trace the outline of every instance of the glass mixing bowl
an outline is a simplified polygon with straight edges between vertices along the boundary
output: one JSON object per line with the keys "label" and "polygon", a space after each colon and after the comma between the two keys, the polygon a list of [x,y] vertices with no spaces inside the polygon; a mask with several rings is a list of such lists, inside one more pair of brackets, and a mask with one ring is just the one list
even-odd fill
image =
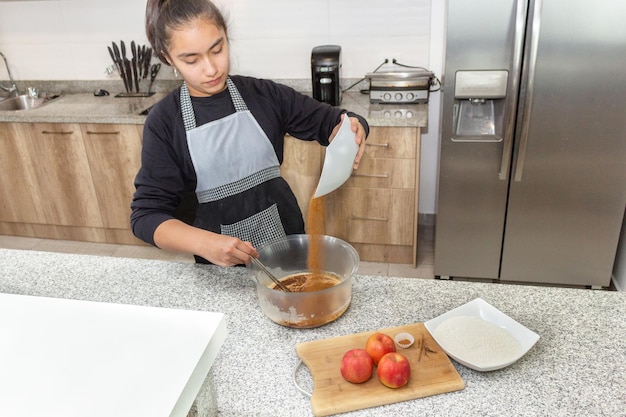
{"label": "glass mixing bowl", "polygon": [[286,292],[273,288],[274,284],[268,276],[254,263],[250,263],[247,267],[256,283],[259,305],[266,316],[271,320],[284,326],[298,328],[314,328],[334,321],[346,311],[351,301],[353,275],[357,270],[359,262],[359,255],[352,246],[343,240],[328,235],[290,235],[257,248],[259,259],[272,274],[280,280],[296,274],[309,273],[309,254],[311,246],[314,245],[316,257],[314,261],[322,273],[336,276],[340,282],[334,286],[316,291],[302,292]]}

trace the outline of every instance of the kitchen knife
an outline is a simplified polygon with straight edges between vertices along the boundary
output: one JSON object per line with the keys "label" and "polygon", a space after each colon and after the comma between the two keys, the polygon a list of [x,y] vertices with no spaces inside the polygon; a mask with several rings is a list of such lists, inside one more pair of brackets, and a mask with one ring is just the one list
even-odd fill
{"label": "kitchen knife", "polygon": [[132,61],[131,59],[133,73],[135,89],[136,92],[139,93],[139,83],[137,67],[137,50],[136,45],[134,41],[131,41],[131,45]]}
{"label": "kitchen knife", "polygon": [[116,42],[112,42],[113,51],[114,51],[116,59],[119,61],[121,61],[121,59],[120,52],[118,46],[114,43]]}
{"label": "kitchen knife", "polygon": [[150,65],[152,57],[152,48],[147,48],[144,64],[144,69],[143,78],[146,79],[149,72]]}
{"label": "kitchen knife", "polygon": [[137,49],[137,60],[138,76],[140,80],[142,77],[143,67],[144,51],[143,46],[138,46]]}
{"label": "kitchen knife", "polygon": [[125,57],[124,62],[125,70],[127,78],[127,82],[128,86],[127,88],[127,92],[132,92],[133,80],[133,75],[131,66],[131,62],[127,59]]}
{"label": "kitchen knife", "polygon": [[107,48],[114,64],[116,69],[117,69],[118,73],[120,73],[120,70],[119,65],[117,59],[116,59],[113,51],[110,46],[107,46]]}
{"label": "kitchen knife", "polygon": [[132,71],[130,63],[126,56],[126,46],[123,40],[120,41],[121,54],[125,71],[126,81],[126,92],[132,92],[132,87],[133,83],[132,76]]}
{"label": "kitchen knife", "polygon": [[134,80],[135,90],[138,94],[139,92],[139,80],[137,68],[137,61],[135,57],[133,57],[131,62],[132,66],[133,76]]}
{"label": "kitchen knife", "polygon": [[115,42],[112,42],[112,45],[120,73],[120,75],[124,83],[125,88],[127,92],[129,91],[129,87],[127,78],[124,64],[121,58],[120,51],[120,50]]}

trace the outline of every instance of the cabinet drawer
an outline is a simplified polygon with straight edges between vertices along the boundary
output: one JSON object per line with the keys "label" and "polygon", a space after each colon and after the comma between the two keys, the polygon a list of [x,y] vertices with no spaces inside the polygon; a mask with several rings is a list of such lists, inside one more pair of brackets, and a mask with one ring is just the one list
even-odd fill
{"label": "cabinet drawer", "polygon": [[373,188],[414,189],[416,181],[415,161],[411,159],[398,159],[364,158],[359,166],[358,170],[354,171],[349,179],[344,186],[350,187]]}
{"label": "cabinet drawer", "polygon": [[366,143],[366,149],[363,158],[398,158],[415,159],[417,154],[417,145],[419,141],[417,128],[372,127]]}
{"label": "cabinet drawer", "polygon": [[354,243],[363,243],[397,245],[414,245],[416,227],[415,222],[415,190],[359,188],[342,187],[333,194],[326,197],[326,233]]}

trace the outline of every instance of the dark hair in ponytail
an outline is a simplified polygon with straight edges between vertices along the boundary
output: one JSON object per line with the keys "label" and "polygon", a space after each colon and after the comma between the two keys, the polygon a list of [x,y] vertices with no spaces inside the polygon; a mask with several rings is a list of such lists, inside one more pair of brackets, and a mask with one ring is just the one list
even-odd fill
{"label": "dark hair in ponytail", "polygon": [[169,65],[166,58],[167,51],[169,44],[172,30],[178,29],[190,22],[197,19],[206,19],[211,21],[219,28],[223,29],[228,37],[228,32],[224,17],[218,7],[209,0],[148,0],[146,8],[146,17],[145,22],[147,38],[151,45],[154,53],[164,64]]}

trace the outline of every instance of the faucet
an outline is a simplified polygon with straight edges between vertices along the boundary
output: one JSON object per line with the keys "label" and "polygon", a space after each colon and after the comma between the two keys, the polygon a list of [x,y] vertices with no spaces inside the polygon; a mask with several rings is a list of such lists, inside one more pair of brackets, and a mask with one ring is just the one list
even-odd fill
{"label": "faucet", "polygon": [[0,82],[0,90],[1,90],[7,93],[3,96],[7,97],[18,96],[19,94],[18,88],[14,81],[14,80],[10,71],[9,66],[7,60],[5,56],[1,51],[0,54],[4,60],[8,75],[9,75],[10,84],[7,88],[4,84],[3,86]]}

